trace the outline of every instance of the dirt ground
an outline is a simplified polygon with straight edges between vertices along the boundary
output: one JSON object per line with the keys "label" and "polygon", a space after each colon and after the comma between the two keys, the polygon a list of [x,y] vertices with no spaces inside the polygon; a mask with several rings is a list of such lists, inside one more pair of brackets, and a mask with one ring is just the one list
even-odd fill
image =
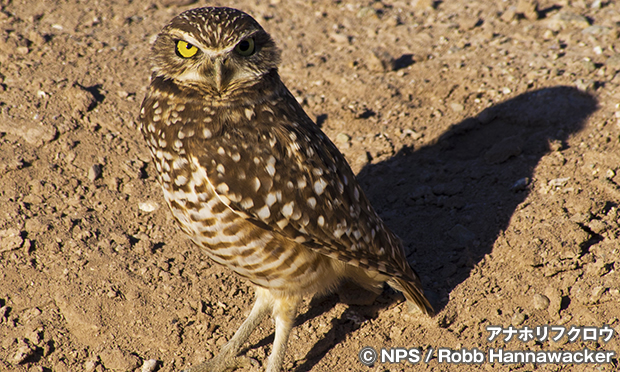
{"label": "dirt ground", "polygon": [[[280,75],[303,106],[345,154],[379,214],[404,241],[409,261],[419,274],[438,315],[429,319],[408,314],[401,295],[387,289],[371,306],[346,305],[337,293],[304,301],[284,365],[290,371],[614,371],[620,368],[617,354],[608,363],[582,364],[483,363],[470,365],[439,363],[437,348],[551,351],[599,350],[620,352],[620,215],[620,5],[612,0],[460,1],[239,1],[208,3],[239,8],[253,15],[273,36],[283,53]],[[231,336],[250,310],[254,290],[227,270],[209,261],[174,225],[155,180],[155,171],[135,121],[149,81],[149,48],[160,28],[181,11],[208,4],[183,0],[40,1],[0,0],[0,371],[175,371],[212,357]],[[616,328],[611,339],[564,336],[557,341],[505,339],[507,332],[490,342],[488,326],[519,329],[547,326]],[[436,351],[431,362],[363,365],[357,355],[364,345],[376,348],[420,348],[421,356]],[[244,353],[264,366],[271,349],[273,326],[267,319],[252,336]]]}

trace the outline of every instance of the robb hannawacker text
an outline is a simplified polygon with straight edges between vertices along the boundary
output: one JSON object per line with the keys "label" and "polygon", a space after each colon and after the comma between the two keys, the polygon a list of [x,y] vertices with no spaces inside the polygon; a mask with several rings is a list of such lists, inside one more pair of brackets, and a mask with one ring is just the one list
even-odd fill
{"label": "robb hannawacker text", "polygon": [[598,350],[592,350],[585,348],[583,350],[571,351],[542,351],[520,350],[506,350],[502,348],[496,349],[490,348],[487,353],[487,362],[491,363],[510,364],[517,363],[556,364],[606,364],[610,363],[612,358],[616,355],[616,351]]}

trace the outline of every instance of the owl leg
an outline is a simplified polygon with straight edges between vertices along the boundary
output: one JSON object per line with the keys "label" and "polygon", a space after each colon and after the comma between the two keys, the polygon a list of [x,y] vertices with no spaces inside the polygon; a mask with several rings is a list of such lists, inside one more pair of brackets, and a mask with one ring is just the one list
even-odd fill
{"label": "owl leg", "polygon": [[284,358],[290,333],[296,316],[297,308],[301,300],[300,296],[285,297],[274,297],[273,316],[275,323],[275,336],[272,351],[269,357],[266,372],[279,372],[281,371]]}
{"label": "owl leg", "polygon": [[252,309],[249,315],[239,328],[234,335],[222,348],[218,355],[205,363],[191,367],[181,372],[220,372],[232,370],[250,365],[248,358],[237,356],[238,352],[254,330],[260,323],[265,316],[273,308],[273,297],[266,289],[260,288],[256,288],[256,299]]}

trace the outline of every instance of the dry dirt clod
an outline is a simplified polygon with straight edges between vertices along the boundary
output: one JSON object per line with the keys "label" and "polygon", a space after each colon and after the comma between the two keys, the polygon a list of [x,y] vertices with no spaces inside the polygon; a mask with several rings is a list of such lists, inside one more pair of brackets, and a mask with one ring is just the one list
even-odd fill
{"label": "dry dirt clod", "polygon": [[13,357],[13,362],[19,364],[23,363],[24,362],[29,358],[34,355],[35,351],[35,348],[30,346],[29,343],[28,344],[26,340],[22,340],[18,343],[18,347]]}
{"label": "dry dirt clod", "polygon": [[118,370],[123,371],[132,371],[140,366],[140,359],[136,356],[116,348],[113,348],[102,351],[99,355],[101,362],[106,369]]}
{"label": "dry dirt clod", "polygon": [[535,294],[532,299],[533,307],[537,310],[545,310],[549,307],[550,303],[550,299],[547,296],[539,294]]}
{"label": "dry dirt clod", "polygon": [[93,182],[100,177],[102,173],[102,169],[101,165],[97,164],[95,164],[91,166],[88,171],[88,179],[92,182]]}

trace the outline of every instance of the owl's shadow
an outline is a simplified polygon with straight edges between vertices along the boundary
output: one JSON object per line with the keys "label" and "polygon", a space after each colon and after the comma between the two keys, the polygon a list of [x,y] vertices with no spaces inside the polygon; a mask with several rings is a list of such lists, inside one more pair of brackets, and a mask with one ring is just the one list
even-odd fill
{"label": "owl's shadow", "polygon": [[387,224],[403,241],[409,262],[421,277],[427,296],[438,313],[444,308],[453,289],[469,277],[471,270],[485,255],[490,253],[497,238],[506,229],[515,210],[526,198],[532,190],[531,182],[534,170],[544,155],[567,147],[566,141],[570,135],[583,129],[588,117],[598,109],[597,100],[591,95],[569,86],[555,86],[525,93],[486,109],[474,117],[466,119],[454,125],[432,144],[418,149],[402,149],[389,160],[365,166],[357,177],[369,198]]}
{"label": "owl's shadow", "polygon": [[[417,149],[404,148],[387,161],[366,165],[358,175],[358,179],[373,205],[388,225],[403,241],[409,262],[422,279],[426,294],[438,313],[446,306],[451,291],[469,277],[471,270],[486,254],[491,253],[495,240],[507,226],[517,206],[525,200],[531,190],[527,180],[531,180],[534,170],[542,157],[555,149],[564,147],[569,136],[583,129],[587,119],[598,107],[596,99],[591,95],[568,86],[557,86],[528,92],[484,110],[475,117],[468,118],[453,126],[430,145]],[[318,341],[294,370],[298,372],[310,370],[323,358],[332,347],[342,341],[359,326],[346,312],[332,322],[332,328]],[[351,307],[352,312],[361,312],[367,320],[375,318],[380,310],[401,299],[398,294],[388,291],[381,295],[376,303],[369,307]],[[336,294],[312,302],[309,312],[299,315],[297,326],[330,310],[339,302]],[[271,342],[271,335],[251,347],[257,347]]]}

